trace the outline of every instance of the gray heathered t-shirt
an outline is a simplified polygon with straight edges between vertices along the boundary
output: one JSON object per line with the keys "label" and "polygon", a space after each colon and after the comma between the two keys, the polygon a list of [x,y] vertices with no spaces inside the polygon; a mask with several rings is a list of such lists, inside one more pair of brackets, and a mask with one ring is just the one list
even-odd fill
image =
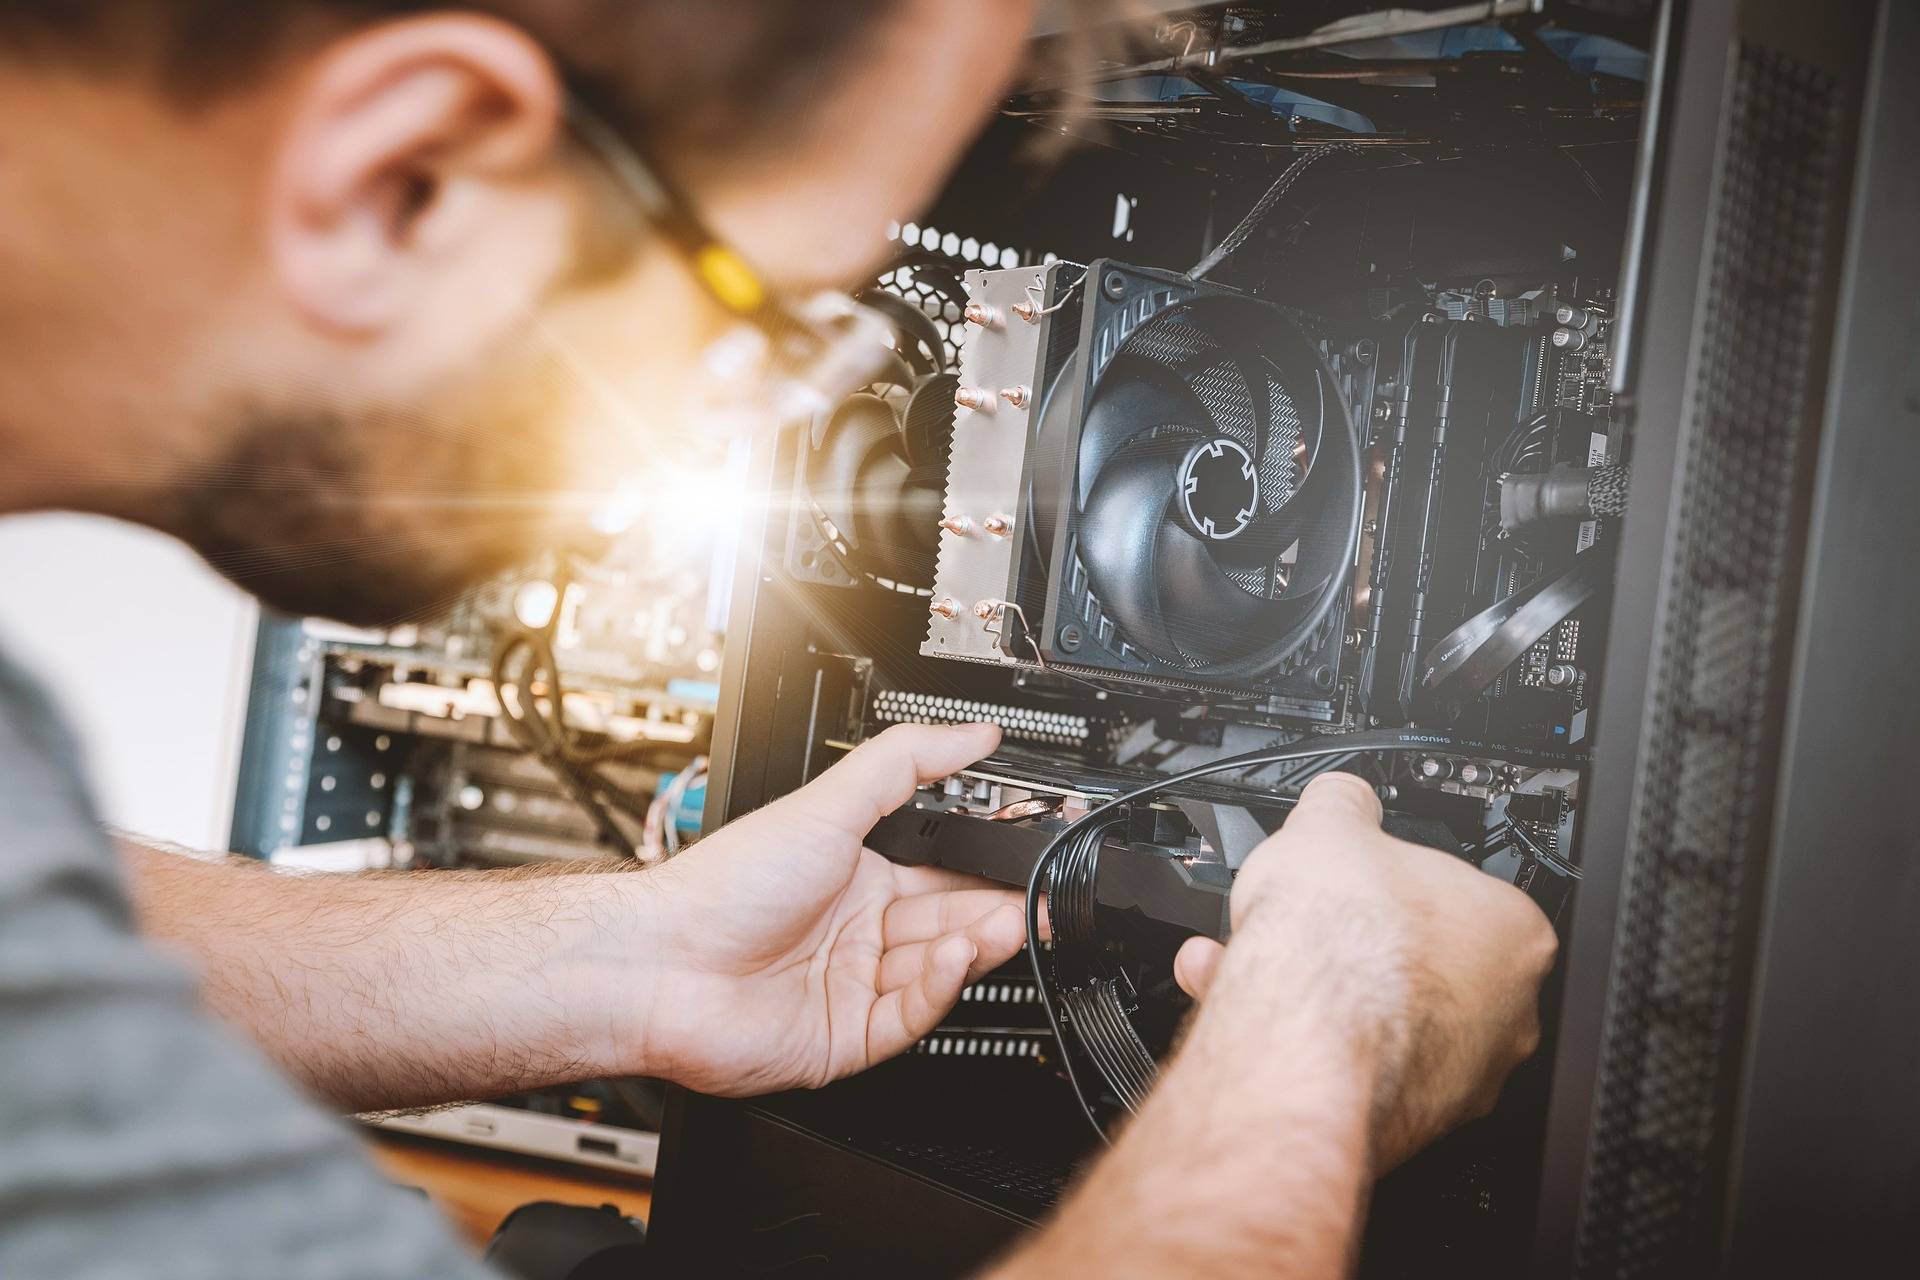
{"label": "gray heathered t-shirt", "polygon": [[347,1124],[310,1103],[253,1048],[199,1009],[189,974],[137,935],[113,851],[95,816],[73,740],[41,689],[0,654],[0,1276],[10,1280],[208,1280],[365,1280],[479,1277],[487,1273],[461,1249],[430,1204],[382,1179]]}

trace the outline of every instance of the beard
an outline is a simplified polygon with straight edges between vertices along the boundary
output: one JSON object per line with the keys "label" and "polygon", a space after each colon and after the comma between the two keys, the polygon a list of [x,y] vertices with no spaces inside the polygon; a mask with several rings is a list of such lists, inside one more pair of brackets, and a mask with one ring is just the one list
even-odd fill
{"label": "beard", "polygon": [[[563,410],[583,402],[582,364],[577,350],[562,350],[529,318],[413,403],[341,408],[320,390],[242,412],[230,421],[215,459],[178,470],[160,499],[157,525],[193,547],[211,566],[273,611],[382,628],[433,618],[482,581],[556,548],[601,553],[606,540],[591,530],[592,509],[603,499],[610,474],[636,461],[624,415]],[[630,236],[583,239],[570,272],[553,293],[606,284],[632,267],[634,247]],[[629,366],[632,356],[623,345],[614,358]]]}
{"label": "beard", "polygon": [[565,538],[579,536],[561,497],[563,468],[554,453],[540,451],[526,417],[496,410],[468,426],[392,410],[347,414],[313,409],[245,414],[219,459],[177,475],[168,490],[162,526],[194,548],[211,566],[271,609],[293,616],[318,616],[366,627],[392,627],[442,613],[462,592]]}

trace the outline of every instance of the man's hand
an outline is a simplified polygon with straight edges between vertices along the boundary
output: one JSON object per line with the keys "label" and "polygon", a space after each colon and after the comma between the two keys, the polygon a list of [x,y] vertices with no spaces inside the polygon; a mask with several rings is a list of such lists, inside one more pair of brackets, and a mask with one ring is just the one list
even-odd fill
{"label": "man's hand", "polygon": [[823,1083],[900,1053],[938,1024],[967,982],[1015,955],[1026,937],[1020,895],[939,870],[898,868],[862,846],[878,818],[908,801],[917,783],[949,775],[994,749],[996,728],[897,727],[863,746],[808,787],[713,835],[664,866],[646,871],[627,861],[493,872],[294,876],[198,861],[122,842],[145,932],[179,950],[201,973],[204,999],[314,1091],[351,1110],[420,1106],[612,1075],[658,1075],[714,1093],[745,1094]]}
{"label": "man's hand", "polygon": [[1231,904],[1233,943],[1228,949],[1208,938],[1192,938],[1176,958],[1176,976],[1191,995],[1205,995],[1224,963],[1236,966],[1234,993],[1263,983],[1268,965],[1323,971],[1327,992],[1313,1003],[1342,1002],[1324,1011],[1335,1029],[1372,1058],[1377,1072],[1374,1149],[1379,1168],[1390,1168],[1462,1120],[1490,1110],[1508,1073],[1538,1047],[1538,988],[1552,964],[1558,942],[1547,919],[1523,893],[1450,856],[1390,837],[1380,829],[1381,807],[1372,788],[1356,776],[1334,773],[1314,781],[1280,831],[1254,852],[1236,879]]}
{"label": "man's hand", "polygon": [[711,1094],[742,1095],[820,1085],[895,1056],[929,1033],[950,1010],[964,986],[1017,954],[1026,936],[1021,896],[948,871],[896,866],[862,845],[874,823],[909,800],[918,784],[949,775],[990,752],[999,742],[997,727],[899,726],[873,738],[806,787],[715,833],[645,878],[656,891],[661,967],[645,1035],[653,1072]]}
{"label": "man's hand", "polygon": [[1145,1107],[1047,1230],[993,1274],[996,1280],[1071,1274],[1176,1277],[1336,1277],[1349,1273],[1372,1179],[1454,1124],[1490,1106],[1506,1074],[1538,1044],[1536,993],[1553,960],[1556,939],[1546,919],[1522,893],[1445,854],[1393,840],[1381,831],[1379,803],[1365,782],[1337,773],[1312,782],[1280,832],[1258,849],[1239,873],[1231,903],[1233,933],[1227,946],[1196,938],[1177,957],[1177,976],[1205,1001]]}

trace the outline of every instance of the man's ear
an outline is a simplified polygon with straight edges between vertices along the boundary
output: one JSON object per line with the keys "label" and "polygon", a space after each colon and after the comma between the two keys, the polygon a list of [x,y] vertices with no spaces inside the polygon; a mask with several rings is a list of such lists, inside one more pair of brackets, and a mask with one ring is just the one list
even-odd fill
{"label": "man's ear", "polygon": [[564,92],[556,70],[540,46],[516,27],[482,16],[452,12],[388,23],[342,38],[323,52],[300,89],[288,132],[280,145],[268,200],[270,250],[275,268],[297,306],[313,320],[341,332],[371,332],[395,323],[435,259],[454,254],[487,214],[487,192],[535,175],[551,162],[564,114]]}

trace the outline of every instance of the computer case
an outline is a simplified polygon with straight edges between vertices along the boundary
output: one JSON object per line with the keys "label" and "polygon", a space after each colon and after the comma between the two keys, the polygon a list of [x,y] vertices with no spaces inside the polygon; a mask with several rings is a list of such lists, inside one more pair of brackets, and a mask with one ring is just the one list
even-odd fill
{"label": "computer case", "polygon": [[[1910,778],[1920,750],[1912,638],[1920,628],[1920,588],[1903,561],[1920,542],[1920,247],[1920,9],[1903,1],[1673,0],[1649,24],[1646,100],[1625,210],[1612,364],[1616,411],[1633,425],[1633,492],[1623,521],[1578,839],[1585,871],[1570,912],[1548,1052],[1508,1088],[1521,1120],[1454,1140],[1506,1155],[1525,1183],[1471,1238],[1424,1225],[1457,1189],[1410,1169],[1383,1182],[1374,1207],[1396,1230],[1363,1246],[1362,1274],[1601,1276],[1778,1275],[1910,1268],[1920,1224],[1920,862]],[[1042,1220],[1094,1143],[1063,1084],[1005,1062],[917,1055],[815,1093],[733,1102],[674,1092],[663,1132],[650,1245],[666,1274],[962,1276],[978,1269]],[[788,574],[791,502],[771,501],[740,557],[713,753],[708,824],[750,812],[831,763],[830,729],[864,696],[845,651],[880,669],[908,664],[925,626],[924,600],[827,618]],[[1039,199],[1013,184],[1015,139],[1002,122],[986,135],[928,221],[1008,246],[1075,253],[1122,235],[1134,261],[1190,262],[1252,197],[1220,175],[1203,195],[1167,171],[1127,173],[1118,199],[1158,217],[1116,215],[1113,157],[1077,152],[1053,168]],[[789,435],[759,450],[753,482],[777,498],[794,484],[797,442]],[[1594,23],[1635,7],[1578,5]],[[1547,6],[1518,5],[1521,26]]]}

